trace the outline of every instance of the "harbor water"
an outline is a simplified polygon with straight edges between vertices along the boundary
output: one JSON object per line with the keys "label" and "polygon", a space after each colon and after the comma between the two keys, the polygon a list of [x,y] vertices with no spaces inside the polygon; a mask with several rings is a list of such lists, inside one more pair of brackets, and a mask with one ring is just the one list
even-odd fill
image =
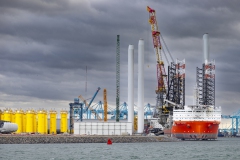
{"label": "harbor water", "polygon": [[58,144],[0,144],[0,159],[9,160],[73,160],[83,159],[96,160],[94,159],[102,160],[113,160],[117,159],[124,160],[134,159],[151,160],[167,159],[172,160],[176,159],[177,160],[222,160],[239,159],[240,155],[239,148],[240,150],[240,138],[218,138],[217,140],[211,141],[191,141],[169,142],[162,142],[140,143],[114,143],[114,141],[112,145],[107,145],[107,143],[80,143]]}

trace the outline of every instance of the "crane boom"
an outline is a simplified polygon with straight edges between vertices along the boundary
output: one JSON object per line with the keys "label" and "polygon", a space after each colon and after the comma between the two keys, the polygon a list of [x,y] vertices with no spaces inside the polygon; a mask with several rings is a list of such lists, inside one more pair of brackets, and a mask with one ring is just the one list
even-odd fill
{"label": "crane boom", "polygon": [[[157,95],[156,100],[156,111],[153,116],[159,118],[159,122],[163,127],[168,122],[167,120],[169,117],[173,112],[173,107],[175,106],[179,108],[183,107],[185,103],[185,60],[182,61],[176,60],[176,64],[174,64],[172,55],[171,54],[164,40],[162,35],[159,30],[156,17],[156,11],[148,6],[147,5],[147,10],[149,13],[149,22],[151,26],[151,31],[153,42],[153,46],[156,54],[157,70],[157,82],[158,84],[156,92]],[[162,51],[169,65],[169,63],[163,47],[162,44],[163,44],[171,58],[171,63],[169,67],[168,65],[168,79],[165,72],[164,63],[162,59],[161,52]],[[160,42],[162,41],[163,43]],[[168,126],[167,124],[166,127]]]}
{"label": "crane boom", "polygon": [[95,98],[100,89],[100,87],[98,87],[98,88],[91,100],[88,105],[87,108],[88,109]]}
{"label": "crane boom", "polygon": [[153,42],[153,46],[155,51],[156,57],[157,77],[157,88],[155,91],[157,96],[156,97],[156,111],[153,116],[153,117],[157,118],[157,116],[160,120],[160,125],[161,123],[164,127],[166,123],[168,115],[166,109],[166,108],[164,105],[164,99],[166,98],[167,88],[167,77],[164,66],[164,62],[163,62],[161,54],[162,46],[160,39],[160,31],[159,31],[157,22],[155,10],[147,6],[147,10],[149,13],[149,23],[151,26],[151,31]]}
{"label": "crane boom", "polygon": [[157,80],[158,84],[157,88],[156,93],[161,92],[166,92],[167,84],[166,75],[164,65],[164,63],[162,59],[161,52],[162,47],[160,39],[160,31],[158,30],[158,26],[155,13],[155,10],[150,8],[151,7],[147,6],[147,10],[149,13],[149,22],[151,26],[152,33],[153,45],[155,52],[156,56],[157,70]]}
{"label": "crane boom", "polygon": [[97,94],[101,88],[99,86],[98,88],[91,100],[89,104],[88,104],[84,98],[80,95],[77,97],[79,98],[85,103],[86,109],[87,111],[88,109],[88,108],[93,112],[91,113],[97,114],[98,121],[99,120],[101,120],[101,118],[91,106],[90,108],[90,106],[95,98]]}

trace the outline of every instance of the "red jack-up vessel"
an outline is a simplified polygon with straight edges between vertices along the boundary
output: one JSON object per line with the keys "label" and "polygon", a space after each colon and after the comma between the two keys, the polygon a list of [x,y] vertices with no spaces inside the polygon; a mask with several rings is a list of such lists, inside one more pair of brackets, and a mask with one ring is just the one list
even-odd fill
{"label": "red jack-up vessel", "polygon": [[171,130],[171,132],[172,136],[177,138],[184,139],[217,139],[219,125],[221,120],[221,107],[207,106],[198,106],[194,105],[192,106],[184,106],[184,109],[177,109],[173,111],[173,124]]}
{"label": "red jack-up vessel", "polygon": [[[149,13],[149,22],[151,26],[153,42],[153,45],[155,50],[157,62],[157,78],[158,86],[156,92],[157,95],[156,112],[158,116],[160,124],[164,126],[164,133],[180,139],[201,139],[205,140],[210,139],[217,139],[219,125],[221,121],[221,107],[215,107],[215,60],[209,61],[208,33],[203,35],[203,44],[204,62],[202,68],[197,68],[197,76],[196,85],[194,89],[194,105],[185,106],[185,60],[181,61],[177,60],[175,64],[172,62],[168,69],[168,79],[165,73],[164,63],[162,59],[161,54],[162,46],[160,42],[160,35],[165,45],[166,45],[158,29],[155,10],[148,7],[146,8]],[[169,49],[166,47],[167,51]],[[169,54],[172,58],[170,52]]]}

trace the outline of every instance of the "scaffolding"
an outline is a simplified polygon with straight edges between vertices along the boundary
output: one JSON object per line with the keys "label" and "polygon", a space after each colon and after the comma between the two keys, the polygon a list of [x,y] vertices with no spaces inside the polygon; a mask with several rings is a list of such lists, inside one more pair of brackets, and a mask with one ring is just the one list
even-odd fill
{"label": "scaffolding", "polygon": [[[168,90],[166,99],[180,106],[184,106],[185,104],[185,59],[181,61],[177,59],[175,65],[172,61],[170,66],[168,66]],[[171,112],[174,106],[171,104],[168,104],[168,110]]]}
{"label": "scaffolding", "polygon": [[199,93],[198,96],[199,100],[198,101],[200,105],[211,105],[215,106],[215,62],[214,60],[206,63],[203,63],[202,68],[198,68],[197,66],[197,73],[196,77],[197,81],[197,86],[199,90],[198,93]]}

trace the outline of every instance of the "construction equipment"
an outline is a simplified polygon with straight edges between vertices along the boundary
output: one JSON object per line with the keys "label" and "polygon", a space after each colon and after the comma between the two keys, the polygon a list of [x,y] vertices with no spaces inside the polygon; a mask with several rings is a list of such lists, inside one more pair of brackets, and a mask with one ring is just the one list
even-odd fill
{"label": "construction equipment", "polygon": [[99,86],[98,88],[94,95],[90,101],[87,107],[87,111],[88,109],[92,103],[98,93],[101,88]]}
{"label": "construction equipment", "polygon": [[[182,108],[185,104],[185,66],[185,59],[184,59],[181,61],[177,59],[175,65],[172,61],[169,67],[168,65],[168,87],[166,99],[167,101],[166,100],[168,110],[172,111],[173,107]],[[170,103],[171,102],[173,103]]]}
{"label": "construction equipment", "polygon": [[107,91],[108,90],[104,89],[103,94],[104,98],[103,96],[104,100],[104,122],[107,122]]}
{"label": "construction equipment", "polygon": [[149,119],[148,118],[149,115],[151,119],[153,115],[153,112],[151,108],[151,106],[148,102],[147,106],[146,104],[144,108],[144,113],[145,119]]}
{"label": "construction equipment", "polygon": [[[147,6],[147,10],[149,13],[149,22],[151,26],[152,35],[153,41],[153,45],[155,52],[156,56],[157,76],[157,87],[156,91],[155,91],[157,95],[156,102],[156,108],[155,108],[153,117],[155,118],[159,118],[159,122],[163,127],[167,122],[167,120],[172,113],[174,107],[184,106],[185,102],[185,60],[181,61],[177,59],[175,65],[174,62],[169,63],[168,60],[167,56],[165,53],[162,45],[160,39],[161,38],[166,49],[171,59],[172,62],[173,60],[172,56],[167,46],[163,37],[158,28],[158,27],[155,10]],[[162,59],[161,52],[162,50],[164,54],[169,66],[168,67],[168,78],[165,70],[164,66],[164,62]],[[169,102],[173,102],[174,103],[169,103]]]}
{"label": "construction equipment", "polygon": [[[124,102],[124,103],[120,105],[119,114],[119,119],[127,119],[128,117],[128,106],[126,102]],[[111,113],[113,116],[112,115],[111,119],[115,119],[116,115],[117,117],[117,113],[116,108],[114,111],[113,109]]]}
{"label": "construction equipment", "polygon": [[156,56],[157,78],[157,88],[155,91],[157,95],[156,100],[156,108],[157,112],[155,112],[154,117],[160,117],[160,123],[164,125],[166,123],[168,115],[163,113],[163,108],[164,104],[163,100],[166,98],[167,82],[167,76],[165,72],[164,63],[162,59],[161,54],[162,46],[160,40],[160,32],[158,29],[158,27],[156,17],[155,10],[154,10],[147,6],[147,10],[149,13],[149,22],[151,26],[152,33],[153,45],[155,52]]}
{"label": "construction equipment", "polygon": [[230,115],[221,115],[221,118],[224,119],[232,119],[232,121],[231,125],[227,128],[224,130],[229,129],[227,130],[231,131],[231,135],[234,136],[236,136],[236,134],[240,134],[239,132],[240,130],[239,131],[240,125],[240,110],[239,110],[235,112]]}
{"label": "construction equipment", "polygon": [[173,102],[166,99],[164,99],[164,102],[167,102],[171,104],[180,108],[181,108],[183,107],[179,104],[177,104]]}
{"label": "construction equipment", "polygon": [[100,116],[100,113],[102,115],[102,119],[104,119],[104,114],[103,105],[102,101],[99,101],[99,102],[91,106],[94,110],[96,113],[94,118],[97,119],[97,116]]}
{"label": "construction equipment", "polygon": [[94,95],[91,99],[89,103],[89,105],[84,98],[80,95],[78,97],[85,103],[86,111],[87,113],[88,109],[92,110],[90,111],[95,114],[95,117],[96,115],[98,119],[101,120],[101,118],[92,107],[90,107],[93,101],[101,88],[99,87],[98,86],[97,90]]}

